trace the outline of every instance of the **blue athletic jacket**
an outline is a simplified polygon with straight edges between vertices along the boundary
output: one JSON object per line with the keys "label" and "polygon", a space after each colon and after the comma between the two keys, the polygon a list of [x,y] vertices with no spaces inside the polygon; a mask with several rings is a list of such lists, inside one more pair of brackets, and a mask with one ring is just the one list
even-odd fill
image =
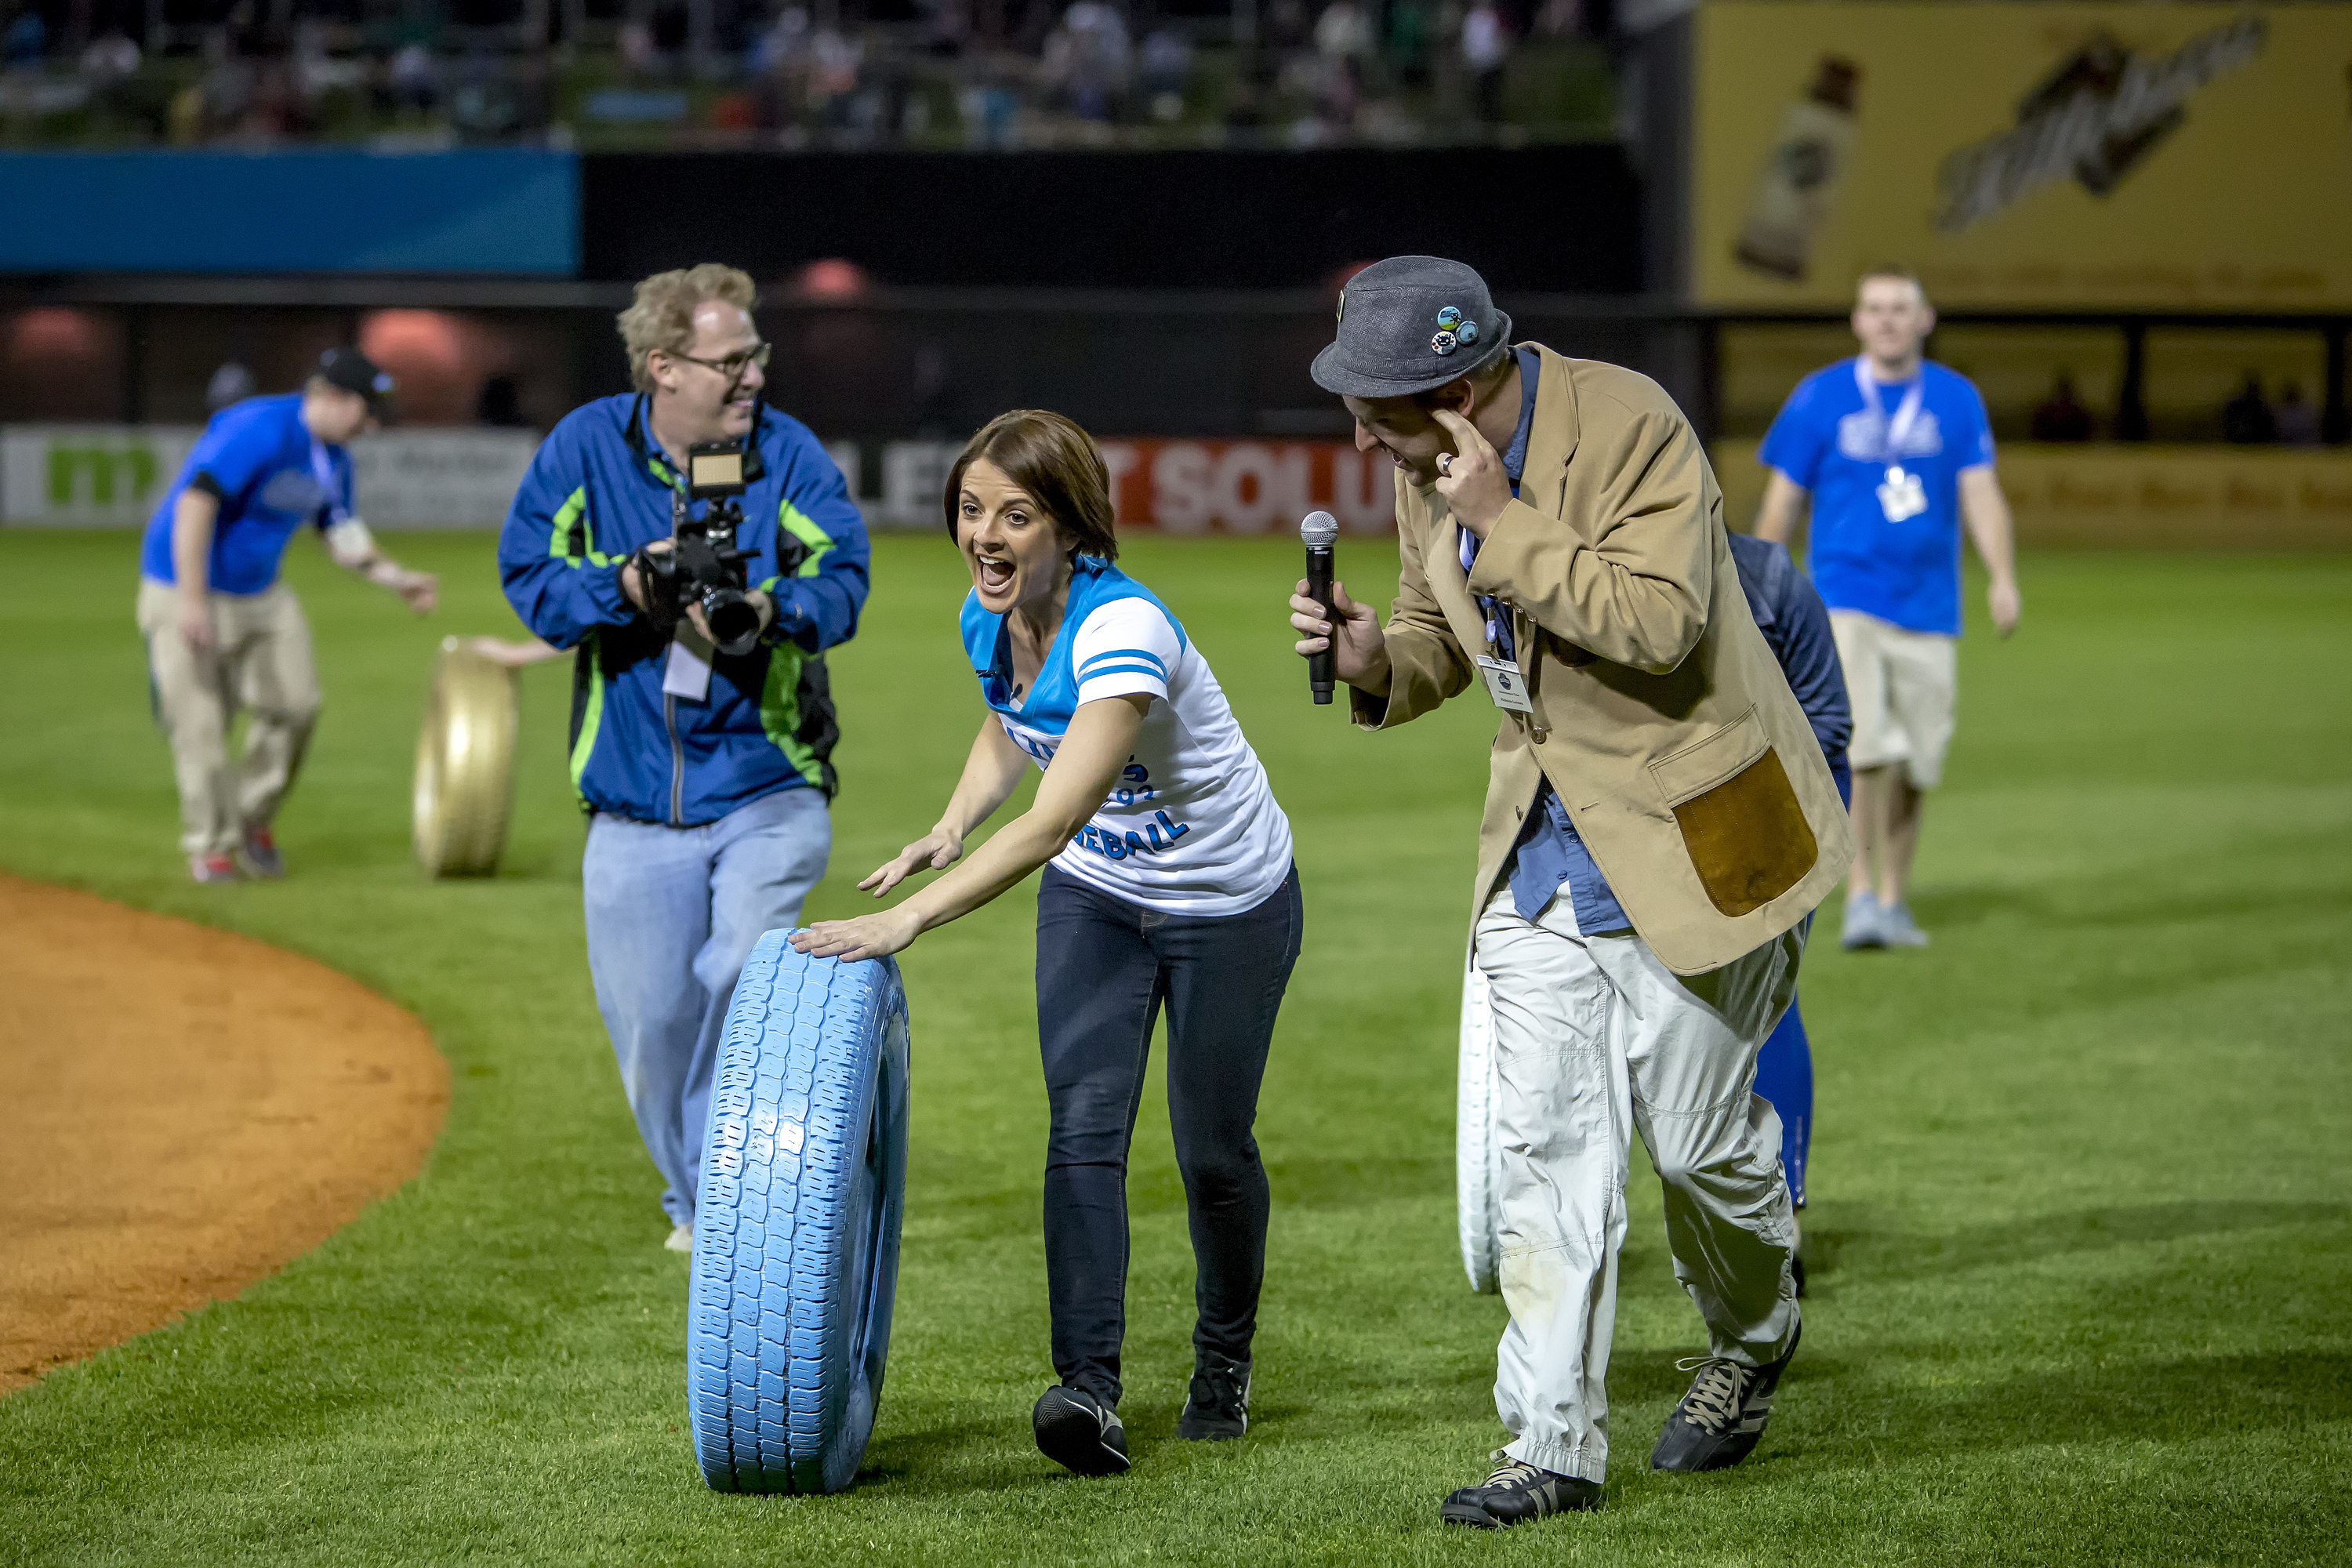
{"label": "blue athletic jacket", "polygon": [[588,810],[681,826],[715,821],[749,802],[786,788],[816,786],[831,797],[837,784],[829,758],[838,735],[822,651],[852,637],[868,590],[869,546],[862,521],[838,469],[805,426],[764,408],[736,545],[752,552],[748,582],[772,594],[780,614],[761,646],[740,657],[716,656],[707,699],[698,701],[664,693],[669,637],[636,613],[620,590],[619,572],[635,548],[671,536],[674,468],[646,431],[646,399],[625,394],[587,404],[563,419],[539,447],[504,525],[498,552],[504,591],[520,617],[553,647],[576,649],[570,767],[579,796]]}
{"label": "blue athletic jacket", "polygon": [[1848,695],[1827,612],[1821,597],[1781,545],[1733,531],[1728,536],[1737,573],[1753,617],[1781,668],[1823,752],[1843,798],[1851,799],[1851,779],[1846,754],[1853,725]]}

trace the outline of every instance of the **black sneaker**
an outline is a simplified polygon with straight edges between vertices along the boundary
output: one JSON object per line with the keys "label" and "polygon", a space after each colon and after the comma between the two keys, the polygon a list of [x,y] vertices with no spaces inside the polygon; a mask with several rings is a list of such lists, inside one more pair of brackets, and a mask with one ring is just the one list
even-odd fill
{"label": "black sneaker", "polygon": [[1086,1390],[1057,1386],[1048,1389],[1035,1404],[1032,1425],[1040,1452],[1075,1472],[1087,1477],[1122,1473],[1129,1465],[1123,1426],[1116,1413]]}
{"label": "black sneaker", "polygon": [[1441,1506],[1441,1521],[1445,1523],[1482,1529],[1499,1529],[1560,1512],[1595,1510],[1601,1505],[1601,1484],[1546,1470],[1530,1463],[1510,1458],[1507,1451],[1498,1450],[1491,1457],[1497,1466],[1484,1485],[1455,1489]]}
{"label": "black sneaker", "polygon": [[1696,1370],[1695,1381],[1668,1420],[1654,1449],[1652,1463],[1655,1469],[1688,1472],[1714,1470],[1736,1465],[1756,1447],[1765,1428],[1777,1384],[1796,1352],[1801,1323],[1785,1353],[1762,1368],[1750,1368],[1721,1357],[1696,1358],[1677,1363],[1678,1370]]}
{"label": "black sneaker", "polygon": [[1197,1358],[1187,1403],[1176,1426],[1176,1435],[1181,1439],[1217,1441],[1236,1439],[1245,1435],[1252,1363],[1204,1353]]}

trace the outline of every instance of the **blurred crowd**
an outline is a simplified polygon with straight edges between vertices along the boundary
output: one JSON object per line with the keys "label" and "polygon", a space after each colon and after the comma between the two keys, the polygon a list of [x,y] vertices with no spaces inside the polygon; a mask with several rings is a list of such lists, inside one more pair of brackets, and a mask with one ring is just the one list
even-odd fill
{"label": "blurred crowd", "polygon": [[[2316,447],[2342,439],[2343,432],[2326,430],[2325,411],[2294,377],[2281,379],[2275,395],[2266,392],[2261,374],[2248,370],[2236,392],[2218,407],[2215,423],[2197,434],[2209,440],[2215,432],[2226,444]],[[2118,434],[2114,419],[2104,419],[2083,402],[2071,374],[2062,371],[2056,375],[2051,392],[2032,412],[2030,433],[2035,442],[2055,444],[2084,443]]]}
{"label": "blurred crowd", "polygon": [[186,20],[181,0],[47,0],[11,10],[0,28],[0,140],[13,144],[398,139],[751,144],[1033,146],[1241,142],[1287,145],[1605,136],[1616,114],[1608,44],[1612,0],[1236,0],[1229,6],[1186,13],[1139,0],[601,0],[625,8],[599,14],[584,0],[250,0]]}

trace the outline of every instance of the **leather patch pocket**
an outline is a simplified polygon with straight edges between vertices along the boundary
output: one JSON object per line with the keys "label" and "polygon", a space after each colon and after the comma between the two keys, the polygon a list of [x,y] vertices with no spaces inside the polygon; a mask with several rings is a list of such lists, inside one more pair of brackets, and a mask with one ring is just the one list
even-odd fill
{"label": "leather patch pocket", "polygon": [[1752,710],[1725,729],[1651,764],[1652,775],[1665,792],[1690,858],[1712,905],[1726,917],[1739,917],[1765,905],[1797,884],[1815,865],[1820,847],[1780,760]]}

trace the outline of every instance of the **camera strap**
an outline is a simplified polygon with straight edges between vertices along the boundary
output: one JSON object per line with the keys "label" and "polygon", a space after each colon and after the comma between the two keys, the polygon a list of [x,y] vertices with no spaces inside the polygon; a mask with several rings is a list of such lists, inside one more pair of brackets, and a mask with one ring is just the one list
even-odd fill
{"label": "camera strap", "polygon": [[765,470],[760,443],[765,411],[764,393],[764,389],[755,394],[751,424],[743,441],[743,475],[747,484],[765,477]]}

